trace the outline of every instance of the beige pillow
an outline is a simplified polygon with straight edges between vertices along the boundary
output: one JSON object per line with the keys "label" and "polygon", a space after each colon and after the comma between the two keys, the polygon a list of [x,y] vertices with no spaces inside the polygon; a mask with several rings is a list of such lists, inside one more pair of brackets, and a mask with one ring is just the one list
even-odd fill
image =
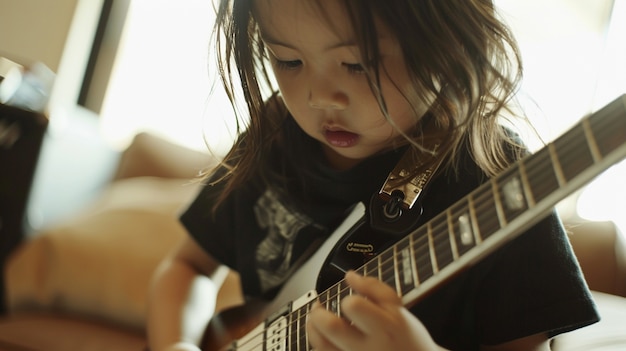
{"label": "beige pillow", "polygon": [[201,173],[210,169],[217,164],[217,157],[209,152],[203,152],[190,149],[168,141],[156,135],[144,132],[136,135],[130,145],[122,154],[116,174],[114,179],[119,179],[146,176],[152,176],[172,178],[192,178],[196,177]]}
{"label": "beige pillow", "polygon": [[6,269],[8,309],[13,312],[37,309],[50,309],[98,317],[128,326],[142,328],[145,324],[147,304],[146,297],[151,276],[159,262],[186,234],[178,219],[179,211],[197,194],[198,184],[189,184],[186,180],[143,177],[116,181],[93,205],[71,220],[43,231],[19,248],[10,259]]}

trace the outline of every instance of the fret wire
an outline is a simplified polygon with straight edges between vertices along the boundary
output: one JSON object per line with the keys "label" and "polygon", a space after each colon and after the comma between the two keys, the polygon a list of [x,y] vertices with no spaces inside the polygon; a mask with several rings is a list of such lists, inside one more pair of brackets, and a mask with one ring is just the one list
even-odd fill
{"label": "fret wire", "polygon": [[340,307],[338,303],[339,301],[338,299],[339,295],[339,282],[330,287],[328,291],[329,298],[328,301],[329,304],[327,310],[333,313],[338,316],[340,316]]}
{"label": "fret wire", "polygon": [[366,273],[367,273],[366,266],[365,264],[355,269],[355,273],[356,272],[363,276],[367,276]]}
{"label": "fret wire", "polygon": [[[352,289],[348,285],[344,278],[343,280],[342,280],[326,290],[319,296],[327,295],[327,301],[332,301],[337,303],[337,311],[340,311],[339,304],[342,298],[353,294]],[[285,328],[292,327],[295,323],[297,330],[302,330],[304,327],[304,332],[306,336],[305,323],[302,323],[302,319],[306,321],[307,314],[311,311],[312,304],[315,302],[311,302],[306,304],[298,309],[289,313],[290,315],[297,314],[295,321],[292,320]],[[326,309],[333,312],[332,306],[326,306]],[[306,309],[306,313],[302,313],[302,309]],[[341,313],[335,313],[340,317],[341,317]],[[318,296],[318,302],[320,301]]]}
{"label": "fret wire", "polygon": [[[623,131],[626,127],[626,118],[624,118],[624,114],[623,97],[621,99],[601,110],[589,118],[589,124],[594,132],[596,142],[601,155],[605,156],[619,147],[625,142],[626,142],[624,133],[619,133],[619,131]],[[614,133],[618,130],[618,134]],[[610,118],[607,118],[607,114]]]}
{"label": "fret wire", "polygon": [[[388,283],[390,282],[387,281],[384,282],[389,284],[387,285],[393,285]],[[383,277],[385,275],[384,271],[383,273]]]}
{"label": "fret wire", "polygon": [[[333,311],[329,304],[332,301],[338,304],[340,303],[341,294],[345,291],[348,291],[350,288],[346,286],[345,288],[339,286],[346,281],[343,280],[331,287],[324,292],[327,296],[327,309]],[[433,259],[434,259],[433,252],[433,246],[434,236],[442,236],[433,234],[433,228],[431,223],[429,222],[427,234],[429,238],[428,242],[429,250]],[[386,276],[386,272],[382,271],[386,261],[382,261],[381,258],[384,255],[378,255],[378,278],[389,285],[389,281],[382,280],[381,277]],[[412,253],[415,251],[413,240],[410,245]],[[302,318],[306,318],[306,315],[302,315],[297,317],[298,322]],[[417,281],[417,268],[414,269],[414,276]],[[437,261],[435,260],[431,262],[436,266],[438,265]],[[391,255],[393,256],[387,260],[393,260],[395,255]],[[338,312],[340,317],[340,309],[337,308]],[[306,307],[310,309],[310,305],[306,305]],[[440,225],[434,228],[439,228],[442,226]],[[334,290],[338,291],[335,293],[331,292]],[[303,327],[298,327],[298,329],[305,328]]]}
{"label": "fret wire", "polygon": [[352,290],[349,286],[345,280],[342,280],[343,285],[340,290],[339,292],[341,297],[344,298],[348,296],[352,295]]}
{"label": "fret wire", "polygon": [[[472,228],[476,237],[477,244],[481,241],[481,230],[479,226],[480,221],[478,213],[480,208],[485,208],[489,203],[480,201],[481,197],[483,200],[488,194],[479,190],[476,196],[468,196],[469,208],[469,213],[471,220]],[[525,206],[529,208],[533,207],[536,202],[532,187],[530,180],[532,173],[537,174],[541,170],[537,167],[529,172],[523,160],[519,161],[519,174],[522,184],[522,188],[526,202]],[[435,233],[435,229],[440,229],[441,225],[434,227],[431,222],[428,222],[426,235],[428,239],[422,246],[428,245],[428,251],[431,257],[431,263],[433,266],[433,271],[439,271],[440,268],[436,258],[436,252],[435,245],[441,245],[441,242],[436,243],[436,238],[442,235]],[[556,174],[556,179],[561,186],[565,181],[565,175],[556,154],[556,149],[553,143],[548,146],[548,154],[553,163],[553,168]],[[583,130],[587,137],[586,139],[589,144],[589,149],[594,160],[601,158],[601,153],[597,145],[590,129],[589,122],[585,120]],[[497,184],[492,181],[492,185],[495,209],[500,224],[507,222],[503,215],[503,207],[499,195]],[[413,271],[417,279],[418,270],[415,249],[418,245],[411,235],[409,247],[412,253],[414,267]],[[448,237],[453,238],[454,226],[451,218],[454,217],[452,211],[448,209],[447,214]],[[379,264],[378,271],[379,278],[385,276],[382,266],[383,261],[378,257]],[[394,261],[395,278],[399,282],[397,261]],[[394,255],[392,255],[392,259],[396,260],[395,256],[399,251],[394,247]],[[539,162],[542,160],[538,157],[527,159]],[[563,149],[572,149],[569,145],[569,143],[565,143]],[[365,266],[364,269],[363,273],[367,273]],[[451,238],[450,242],[456,244]],[[541,171],[541,175],[546,174]],[[504,181],[504,178],[498,179]]]}
{"label": "fret wire", "polygon": [[409,235],[409,250],[411,259],[413,276],[415,288],[421,284],[419,274],[418,276],[417,262],[416,257],[416,253],[414,249],[414,240],[412,235]]}
{"label": "fret wire", "polygon": [[[296,346],[298,350],[302,349],[308,351],[313,349],[310,346],[308,335],[306,331],[306,322],[308,314],[311,312],[312,303],[308,303],[297,310],[297,334],[300,336],[296,342]],[[291,345],[295,344],[292,341]]]}
{"label": "fret wire", "polygon": [[474,197],[472,193],[471,192],[468,196],[468,205],[470,220],[476,246],[480,245],[482,242],[482,236],[480,230],[478,226],[478,220],[476,215],[476,211],[474,201]]}
{"label": "fret wire", "polygon": [[429,241],[429,250],[431,259],[431,263],[433,268],[433,272],[436,274],[439,270],[439,268],[437,260],[435,254],[434,241],[432,229],[432,221],[430,221],[426,224],[428,225],[427,229],[427,233]]}
{"label": "fret wire", "polygon": [[587,144],[592,156],[595,163],[599,162],[603,158],[600,152],[598,145],[591,129],[590,123],[588,118],[584,118],[582,122],[582,127],[586,137]]}
{"label": "fret wire", "polygon": [[[440,269],[434,255],[433,256],[434,250],[433,245],[435,241],[434,237],[441,237],[441,234],[435,234],[434,230],[442,227],[441,223],[439,226],[435,227],[432,226],[432,222],[428,222],[428,230],[427,232],[429,240],[428,241],[429,251],[431,254],[432,263],[437,267],[437,271]],[[342,291],[348,289],[347,286],[345,289],[337,287],[337,294],[330,295],[332,290],[327,290],[326,294],[329,295],[327,300],[328,302],[338,300],[336,301],[337,305],[340,301],[339,299]],[[381,279],[380,278],[387,274],[382,270],[385,265],[385,261],[381,260],[382,255],[378,255],[378,262],[377,275],[382,282],[389,283]],[[415,245],[412,243],[410,244],[412,252],[415,252]],[[415,277],[417,277],[417,269],[415,267],[414,272]],[[476,215],[474,210],[470,208],[470,212],[474,213],[473,216]],[[331,306],[327,306],[329,310]],[[410,237],[411,241],[414,238]],[[362,267],[365,269],[365,266]]]}
{"label": "fret wire", "polygon": [[[388,275],[390,276],[383,276],[383,277],[380,281],[384,283],[390,287],[391,288],[395,290],[395,282],[392,281],[393,279],[392,275]],[[384,269],[382,270],[383,274],[388,274],[393,272],[388,269]]]}
{"label": "fret wire", "polygon": [[[525,167],[524,160],[520,160],[521,167],[518,170],[519,174],[515,175],[510,175],[510,179],[508,180],[504,177],[497,178],[498,181],[502,181],[504,185],[508,181],[512,181],[517,178],[522,180],[522,185],[520,188],[521,193],[526,201],[522,206],[526,208],[521,208],[517,211],[522,211],[534,206],[536,202],[535,197],[532,192],[532,188],[530,185],[529,177]],[[495,205],[499,215],[499,220],[503,223],[508,222],[504,216],[505,211],[499,196],[493,196],[496,198]],[[571,150],[576,148],[576,143],[564,143],[563,150],[569,149]],[[474,212],[475,223],[472,224],[480,231],[480,229],[476,224],[476,222],[480,223],[478,216]],[[494,191],[497,195],[498,191],[497,186],[493,186]],[[553,158],[555,157],[554,151],[553,149],[553,154],[547,154]],[[565,178],[563,173],[561,173],[561,182]],[[538,166],[535,170],[536,171],[542,170]],[[539,158],[535,158],[535,160],[540,160]],[[554,169],[557,171],[560,169],[556,168]]]}
{"label": "fret wire", "polygon": [[[436,237],[442,236],[434,233],[434,229],[432,225],[432,221],[429,221],[427,225],[428,229],[427,233],[429,240],[428,239],[429,250],[434,268],[436,267],[438,272],[441,267],[438,267],[438,263],[433,254],[435,250],[434,251],[433,245]],[[388,284],[388,281],[384,281],[381,277],[385,276],[386,273],[381,269],[384,265],[384,261],[381,260],[382,255],[378,255],[378,271],[377,273],[380,280]],[[476,215],[475,211],[470,206],[470,212],[473,213],[472,216],[475,217]],[[448,226],[452,225],[448,219]],[[447,216],[451,216],[450,211],[449,211]],[[439,226],[434,228],[441,228],[441,223]],[[478,232],[480,231],[476,228],[473,228]],[[413,252],[415,250],[411,244]],[[417,269],[414,269],[414,272],[417,272]],[[476,227],[476,224],[473,225]]]}
{"label": "fret wire", "polygon": [[424,226],[410,236],[416,238],[411,246],[414,253],[414,257],[416,269],[416,273],[419,281],[424,281],[431,277],[435,273],[432,262],[431,254],[430,241],[428,233],[428,226]]}
{"label": "fret wire", "polygon": [[400,286],[401,282],[400,280],[398,263],[397,256],[398,253],[397,248],[397,244],[393,246],[393,254],[391,259],[393,260],[394,272],[393,271],[394,275],[395,284],[394,289],[395,287],[396,293],[400,296],[402,296],[402,287]]}
{"label": "fret wire", "polygon": [[[347,286],[343,289],[340,284],[346,283],[344,279],[327,290],[319,296],[323,296],[326,294],[326,309],[333,311],[330,305],[332,301],[336,303],[338,307],[339,305],[342,292],[351,289]],[[431,255],[431,262],[433,265],[433,272],[435,267],[439,270],[438,264],[433,254],[435,249],[433,248],[434,238],[436,236],[442,236],[440,235],[434,235],[433,230],[432,221],[429,221],[427,227],[428,243],[429,251]],[[390,285],[388,281],[382,280],[382,277],[387,274],[382,270],[386,261],[382,261],[381,259],[383,255],[377,255],[378,264],[377,273],[380,280]],[[306,314],[302,315],[298,315],[296,319],[298,327],[296,328],[299,330],[304,327],[302,323],[300,323],[301,318],[306,318]],[[409,236],[411,240],[410,244],[411,252],[415,252],[414,244],[412,240],[412,236]],[[417,283],[417,269],[415,266],[414,273],[415,280]],[[340,312],[340,308],[337,307],[338,315],[341,316]],[[395,255],[391,256],[390,260],[394,260]],[[366,267],[365,266],[360,267],[365,271]],[[310,309],[310,305],[307,303],[306,307]],[[441,228],[441,223],[439,226],[434,228]],[[331,292],[337,289],[336,293]],[[396,266],[392,265],[392,269]],[[427,244],[423,244],[424,247]],[[398,251],[394,251],[395,254]]]}
{"label": "fret wire", "polygon": [[500,200],[500,195],[498,189],[497,182],[493,179],[490,180],[492,187],[492,196],[494,200],[494,203],[496,207],[497,215],[499,220],[500,226],[500,228],[502,228],[507,224],[504,213],[501,201]]}
{"label": "fret wire", "polygon": [[374,259],[367,261],[364,266],[364,270],[368,273],[364,276],[373,277],[377,279],[378,279],[378,270],[377,261]]}
{"label": "fret wire", "polygon": [[555,143],[550,143],[548,146],[549,155],[550,155],[552,161],[552,165],[559,184],[561,187],[565,185],[566,181],[561,167],[558,158],[554,144]]}
{"label": "fret wire", "polygon": [[308,351],[312,350],[309,339],[308,334],[306,331],[306,321],[308,316],[311,311],[312,303],[305,304],[306,308],[306,312],[301,318],[305,319],[304,323],[301,323],[301,328],[304,328],[305,342],[305,350]]}
{"label": "fret wire", "polygon": [[338,286],[338,303],[340,307],[340,305],[342,300],[346,297],[352,295],[352,289],[345,280],[341,280]]}
{"label": "fret wire", "polygon": [[476,224],[480,231],[483,239],[487,238],[501,228],[494,196],[492,191],[491,184],[486,183],[475,192],[474,201],[476,205],[475,215],[476,219]]}
{"label": "fret wire", "polygon": [[430,220],[434,225],[432,226],[433,234],[433,238],[436,245],[446,244],[443,246],[446,247],[450,250],[445,250],[452,253],[452,249],[449,236],[449,228],[448,210]]}
{"label": "fret wire", "polygon": [[380,268],[381,274],[381,281],[388,283],[389,286],[393,288],[398,292],[397,281],[392,281],[395,280],[395,263],[395,245],[389,249],[384,251],[378,255],[379,259]]}
{"label": "fret wire", "polygon": [[453,235],[457,249],[458,257],[462,257],[480,242],[476,238],[476,234],[474,228],[473,220],[471,216],[472,206],[472,194],[470,193],[450,208],[450,212],[452,219],[452,227]]}
{"label": "fret wire", "polygon": [[554,141],[554,149],[557,153],[563,176],[567,182],[594,164],[594,158],[586,140],[585,132],[582,124],[578,124],[567,133]]}
{"label": "fret wire", "polygon": [[560,187],[558,178],[554,171],[550,154],[548,148],[544,148],[531,156],[526,161],[527,178],[533,192],[533,197],[535,202],[539,202],[548,195]]}
{"label": "fret wire", "polygon": [[443,216],[447,215],[444,213],[437,216],[430,222],[438,222],[431,228],[433,235],[433,244],[438,271],[442,269],[454,261],[454,255],[452,250],[446,218]]}
{"label": "fret wire", "polygon": [[[526,164],[524,174],[532,192],[533,203],[540,201],[546,196],[559,188],[566,182],[563,170],[557,157],[555,143],[559,143],[562,146],[560,151],[565,154],[576,154],[572,151],[581,143],[578,139],[573,139],[566,143],[563,136],[554,142],[527,158],[522,162]],[[554,172],[547,172],[548,169],[552,169]],[[566,136],[571,139],[570,132]]]}
{"label": "fret wire", "polygon": [[500,190],[499,196],[500,200],[503,205],[503,211],[507,223],[511,222],[521,214],[528,209],[528,202],[524,195],[523,187],[521,184],[519,171],[518,167],[511,167],[495,178],[494,179]]}
{"label": "fret wire", "polygon": [[320,293],[318,293],[317,301],[326,309],[328,309],[328,307],[329,289],[326,289],[326,290]]}
{"label": "fret wire", "polygon": [[[479,226],[480,220],[478,214],[480,208],[484,208],[488,203],[479,201],[487,195],[478,191],[476,196],[468,196],[469,212],[471,219],[472,228],[476,237],[476,243],[481,242],[481,230]],[[524,162],[520,160],[519,176],[522,182],[522,188],[527,202],[526,207],[532,207],[535,203],[535,199],[529,179],[530,175]],[[434,228],[439,230],[440,226],[435,227],[429,222],[427,226],[428,250],[431,256],[431,263],[433,266],[433,271],[440,269],[435,255],[436,251],[435,246],[436,239],[439,235],[434,232]],[[600,155],[599,147],[593,138],[587,137],[587,141],[593,157],[597,160]],[[499,222],[504,223],[502,212],[503,208],[499,197],[495,197],[495,209],[498,215]],[[454,217],[450,209],[447,213],[448,219],[447,223],[449,229],[448,234],[451,239],[455,236],[450,236],[454,231],[454,226],[451,218]],[[557,179],[560,183],[564,182],[565,177],[561,170],[553,164]],[[412,257],[416,258],[415,248],[418,241],[413,241],[413,237],[409,237],[411,241],[409,246],[412,253]],[[556,151],[554,146],[549,146],[549,155],[552,160],[556,160]],[[382,278],[386,273],[382,271],[382,262],[379,256],[379,261],[378,276]],[[413,271],[416,278],[418,278],[417,260],[413,259]],[[586,122],[584,131],[588,137],[591,133],[589,129],[588,122]],[[498,192],[497,184],[491,183],[494,190],[494,197]],[[399,280],[397,273],[397,261],[393,266],[396,270],[395,279]],[[367,273],[365,266],[364,269],[363,273]],[[393,250],[398,254],[397,248]],[[394,260],[397,258],[393,255]],[[452,239],[452,243],[456,244]],[[441,241],[437,244],[441,245]]]}
{"label": "fret wire", "polygon": [[331,308],[331,301],[334,300],[334,295],[330,292],[332,292],[332,285],[331,287],[327,289],[325,293],[326,297],[326,302],[324,307],[325,309],[334,313],[334,312]]}
{"label": "fret wire", "polygon": [[[306,325],[305,327],[306,319],[306,314],[308,314],[307,310],[303,319],[302,310],[303,309],[298,309],[298,321],[297,325],[298,331],[297,336],[298,334],[297,349],[298,351],[303,350],[307,350],[308,348],[308,336],[306,332]],[[304,322],[303,324],[303,320],[304,318]]]}
{"label": "fret wire", "polygon": [[416,271],[414,268],[414,258],[411,246],[412,242],[412,235],[409,235],[398,241],[398,243],[394,245],[396,267],[395,267],[397,291],[399,296],[403,296],[408,292],[417,287],[417,278]]}
{"label": "fret wire", "polygon": [[[310,302],[294,311],[289,311],[287,318],[288,321],[282,329],[276,329],[277,333],[280,333],[284,331],[289,331],[285,334],[291,336],[289,337],[296,340],[290,340],[287,344],[290,351],[294,346],[298,350],[301,348],[300,343],[302,342],[306,343],[304,344],[305,350],[310,350],[308,343],[308,336],[306,333],[306,327],[304,322],[306,322],[306,318],[311,309],[313,302]],[[303,335],[305,338],[299,337],[293,338],[293,334],[299,335]],[[264,341],[260,341],[263,343]]]}
{"label": "fret wire", "polygon": [[[289,350],[300,350],[299,343],[301,330],[300,327],[300,308],[293,313],[289,313],[287,318],[288,322],[287,326],[285,328],[287,329],[290,340],[289,341]],[[295,341],[295,347],[293,346]],[[295,337],[293,336],[295,332]],[[295,317],[294,315],[295,312]]]}
{"label": "fret wire", "polygon": [[531,190],[526,170],[526,165],[523,159],[518,161],[518,166],[519,172],[523,189],[527,203],[528,208],[533,208],[536,204],[534,197]]}

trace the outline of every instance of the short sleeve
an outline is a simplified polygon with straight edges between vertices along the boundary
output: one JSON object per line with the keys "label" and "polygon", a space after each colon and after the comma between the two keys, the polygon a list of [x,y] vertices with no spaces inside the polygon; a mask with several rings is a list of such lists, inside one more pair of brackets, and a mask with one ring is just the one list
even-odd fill
{"label": "short sleeve", "polygon": [[552,212],[549,216],[494,254],[477,295],[477,319],[480,323],[481,338],[485,344],[496,344],[536,333],[545,332],[551,337],[595,322],[598,318],[593,300],[581,272],[564,229],[556,213]]}

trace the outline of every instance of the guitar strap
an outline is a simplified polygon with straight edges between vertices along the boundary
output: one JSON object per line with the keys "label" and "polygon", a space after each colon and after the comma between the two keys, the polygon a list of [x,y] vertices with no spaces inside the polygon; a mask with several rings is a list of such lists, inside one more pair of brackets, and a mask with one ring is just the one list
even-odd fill
{"label": "guitar strap", "polygon": [[[374,194],[370,202],[369,210],[371,226],[376,229],[395,234],[402,235],[413,229],[421,214],[422,210],[421,205],[415,206],[429,181],[430,181],[442,162],[441,161],[432,163],[430,167],[407,182],[406,177],[415,166],[416,162],[414,155],[409,148],[400,160],[389,174],[378,194]],[[422,153],[433,158],[437,149],[437,144],[432,153]],[[417,166],[419,166],[425,162],[424,158]]]}

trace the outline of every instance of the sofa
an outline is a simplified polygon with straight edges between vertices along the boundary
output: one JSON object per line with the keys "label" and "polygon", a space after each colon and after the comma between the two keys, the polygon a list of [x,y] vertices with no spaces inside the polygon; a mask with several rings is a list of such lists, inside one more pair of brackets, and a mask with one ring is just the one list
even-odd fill
{"label": "sofa", "polygon": [[[199,190],[198,173],[216,162],[209,154],[187,149],[150,134],[140,132],[122,155],[114,178],[93,203],[72,216],[29,237],[10,256],[4,268],[5,276],[7,314],[0,317],[0,351],[39,350],[51,351],[64,350],[96,351],[113,350],[142,350],[146,348],[145,328],[147,307],[146,298],[151,276],[161,259],[186,234],[177,220],[178,214]],[[602,322],[560,336],[553,340],[553,350],[626,350],[626,246],[614,223],[586,221],[563,209],[563,217],[570,233],[569,237],[602,316]],[[242,299],[237,274],[230,272],[218,295],[217,311],[242,303]]]}

